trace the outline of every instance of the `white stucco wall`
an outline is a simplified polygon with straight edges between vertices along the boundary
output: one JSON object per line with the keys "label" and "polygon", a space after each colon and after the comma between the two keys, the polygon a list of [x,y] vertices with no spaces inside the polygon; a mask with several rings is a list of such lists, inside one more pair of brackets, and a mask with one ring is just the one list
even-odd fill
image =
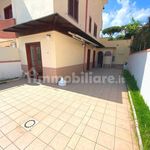
{"label": "white stucco wall", "polygon": [[54,13],[54,9],[53,0],[12,0],[13,8],[14,19],[15,17],[16,19],[17,24],[23,23],[28,21],[43,17],[47,16],[53,13]]}
{"label": "white stucco wall", "polygon": [[13,78],[20,77],[22,76],[21,63],[22,62],[8,62],[6,63],[0,63],[0,80],[9,79]]}
{"label": "white stucco wall", "polygon": [[19,51],[17,48],[7,47],[0,47],[0,80],[11,78],[20,77],[22,74],[21,65]]}
{"label": "white stucco wall", "polygon": [[137,83],[143,97],[144,97],[145,101],[149,106],[150,108],[150,93],[149,95],[150,89],[150,50],[146,51],[145,51],[138,53],[133,54],[129,56],[128,63],[128,69],[133,76],[134,74],[134,76],[137,81]]}

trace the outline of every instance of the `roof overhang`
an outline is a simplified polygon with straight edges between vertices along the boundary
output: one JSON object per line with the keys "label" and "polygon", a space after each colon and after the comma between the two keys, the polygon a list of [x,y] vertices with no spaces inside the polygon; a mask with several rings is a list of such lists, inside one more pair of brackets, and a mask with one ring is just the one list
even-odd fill
{"label": "roof overhang", "polygon": [[[69,32],[73,33],[82,37],[88,41],[92,42],[88,44],[94,43],[94,46],[98,48],[103,48],[104,46],[96,40],[86,33],[71,23],[60,15],[56,13],[57,14],[53,14],[40,19],[34,20],[24,23],[13,26],[3,30],[5,31],[14,32],[18,33],[19,36],[23,36],[28,35],[35,34],[43,32],[55,30],[59,32],[63,33],[69,36]],[[86,43],[88,43],[87,41]]]}

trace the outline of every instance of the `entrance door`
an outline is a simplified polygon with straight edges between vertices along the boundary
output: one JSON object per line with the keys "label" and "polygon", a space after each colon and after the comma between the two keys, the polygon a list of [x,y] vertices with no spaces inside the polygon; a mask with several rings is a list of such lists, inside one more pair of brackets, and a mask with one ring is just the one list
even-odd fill
{"label": "entrance door", "polygon": [[101,69],[103,65],[103,52],[99,52],[98,55],[98,65]]}
{"label": "entrance door", "polygon": [[28,69],[30,76],[30,77],[35,78],[42,78],[43,73],[42,68],[42,63],[41,52],[41,48],[40,43],[28,43],[30,44],[26,44],[26,49],[28,64]]}
{"label": "entrance door", "polygon": [[96,54],[94,50],[93,53],[93,62],[92,67],[95,68],[95,54]]}
{"label": "entrance door", "polygon": [[88,49],[87,58],[87,70],[90,70],[90,59],[91,51],[92,50]]}

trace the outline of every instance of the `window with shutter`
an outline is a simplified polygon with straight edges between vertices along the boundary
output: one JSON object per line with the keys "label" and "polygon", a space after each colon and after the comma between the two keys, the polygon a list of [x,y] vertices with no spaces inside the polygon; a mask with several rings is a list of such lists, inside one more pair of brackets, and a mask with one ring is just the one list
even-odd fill
{"label": "window with shutter", "polygon": [[78,4],[79,6],[79,1],[77,0],[68,0],[68,12],[69,16],[70,16],[78,22],[79,11]]}
{"label": "window with shutter", "polygon": [[9,7],[4,8],[4,13],[5,19],[9,19],[13,17],[12,12],[12,5],[7,6]]}
{"label": "window with shutter", "polygon": [[94,23],[94,36],[97,37],[97,25],[98,24]]}
{"label": "window with shutter", "polygon": [[73,16],[73,0],[68,0],[68,14],[71,16]]}
{"label": "window with shutter", "polygon": [[89,17],[89,31],[91,34],[91,31],[92,19],[93,18]]}

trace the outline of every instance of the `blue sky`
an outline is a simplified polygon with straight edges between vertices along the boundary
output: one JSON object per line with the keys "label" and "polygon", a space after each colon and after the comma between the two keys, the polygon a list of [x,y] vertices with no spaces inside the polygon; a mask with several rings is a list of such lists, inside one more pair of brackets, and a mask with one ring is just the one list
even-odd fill
{"label": "blue sky", "polygon": [[146,23],[147,21],[148,16],[150,16],[150,0],[108,0],[108,4],[106,6],[105,4],[105,9],[103,15],[103,23],[104,21],[103,28],[104,28],[117,25],[123,25],[129,23],[132,17],[133,17],[137,20],[141,21],[142,23]]}

